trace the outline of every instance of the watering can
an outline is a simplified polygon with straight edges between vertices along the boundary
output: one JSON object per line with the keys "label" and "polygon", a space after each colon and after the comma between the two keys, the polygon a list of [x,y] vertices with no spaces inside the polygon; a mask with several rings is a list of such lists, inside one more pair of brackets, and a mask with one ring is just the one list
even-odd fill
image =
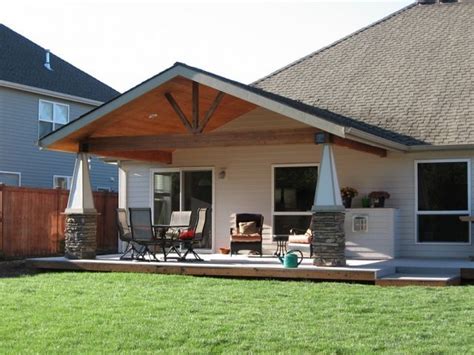
{"label": "watering can", "polygon": [[[279,256],[278,257],[280,261],[286,269],[287,268],[296,268],[300,265],[303,260],[303,255],[301,251],[299,250],[289,250],[285,256],[283,258]],[[296,254],[299,253],[299,256]]]}

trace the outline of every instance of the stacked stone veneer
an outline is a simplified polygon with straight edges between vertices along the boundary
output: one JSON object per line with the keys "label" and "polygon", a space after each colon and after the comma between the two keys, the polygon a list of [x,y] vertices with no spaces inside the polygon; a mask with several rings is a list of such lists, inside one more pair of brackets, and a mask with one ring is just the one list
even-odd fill
{"label": "stacked stone veneer", "polygon": [[91,213],[87,214],[66,214],[65,241],[65,257],[72,259],[94,259],[96,256],[96,241],[97,219],[97,213]]}
{"label": "stacked stone veneer", "polygon": [[329,212],[318,211],[313,213],[311,221],[311,227],[313,238],[312,242],[313,246],[314,265],[319,266],[346,266],[345,249],[345,236],[344,227],[345,213],[342,211],[333,211]]}

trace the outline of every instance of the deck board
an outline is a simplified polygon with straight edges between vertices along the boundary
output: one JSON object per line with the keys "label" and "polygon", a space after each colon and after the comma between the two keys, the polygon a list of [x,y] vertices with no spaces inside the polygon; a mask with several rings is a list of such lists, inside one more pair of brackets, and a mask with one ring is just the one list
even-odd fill
{"label": "deck board", "polygon": [[183,275],[240,278],[275,279],[357,282],[370,283],[382,286],[404,286],[409,285],[432,286],[447,286],[460,284],[461,279],[474,279],[474,263],[467,263],[461,260],[444,261],[428,260],[405,260],[401,259],[385,260],[348,260],[348,265],[344,267],[319,267],[312,265],[312,259],[305,259],[302,265],[296,269],[285,269],[276,258],[266,257],[233,257],[210,254],[204,256],[205,262],[180,262],[176,261],[158,262],[119,260],[117,255],[101,256],[93,260],[72,260],[61,257],[37,258],[26,260],[31,267],[48,270],[86,271],[109,272],[128,272]]}

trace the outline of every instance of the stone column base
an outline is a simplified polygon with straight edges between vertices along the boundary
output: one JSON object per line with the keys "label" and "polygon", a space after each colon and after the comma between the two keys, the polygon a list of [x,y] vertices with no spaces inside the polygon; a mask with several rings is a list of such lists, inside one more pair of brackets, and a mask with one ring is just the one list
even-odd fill
{"label": "stone column base", "polygon": [[313,247],[314,265],[319,266],[346,266],[345,247],[345,236],[344,225],[345,213],[342,211],[333,211],[329,212],[321,211],[313,212],[310,229],[311,227],[313,240],[312,243]]}
{"label": "stone column base", "polygon": [[72,259],[95,259],[96,255],[96,242],[97,220],[97,213],[89,213],[85,214],[66,214],[65,239],[65,257]]}

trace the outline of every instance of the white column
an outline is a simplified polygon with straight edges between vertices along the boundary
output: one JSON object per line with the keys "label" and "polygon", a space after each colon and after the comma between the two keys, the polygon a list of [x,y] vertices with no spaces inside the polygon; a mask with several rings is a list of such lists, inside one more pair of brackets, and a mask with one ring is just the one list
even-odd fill
{"label": "white column", "polygon": [[324,144],[323,147],[322,158],[321,158],[315,195],[312,211],[325,211],[329,212],[336,211],[345,211],[342,202],[336,167],[333,152],[331,144]]}
{"label": "white column", "polygon": [[[127,172],[122,166],[121,162],[119,162],[118,165],[118,207],[120,208],[127,209]],[[117,239],[118,245],[118,251],[120,252],[124,252],[125,250],[126,243],[121,241],[118,237]]]}
{"label": "white column", "polygon": [[95,208],[90,180],[88,156],[86,153],[78,153],[76,157],[71,189],[70,192],[67,207],[65,211],[66,214],[84,214],[95,213],[97,212]]}

